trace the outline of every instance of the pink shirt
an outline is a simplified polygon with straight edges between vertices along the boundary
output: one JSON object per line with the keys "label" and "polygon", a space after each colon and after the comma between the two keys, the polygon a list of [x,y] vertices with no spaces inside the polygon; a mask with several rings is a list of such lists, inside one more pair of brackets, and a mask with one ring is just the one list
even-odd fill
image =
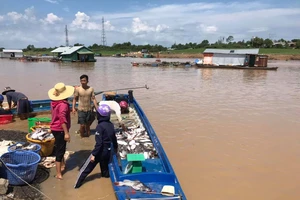
{"label": "pink shirt", "polygon": [[70,104],[65,100],[60,100],[58,101],[51,101],[51,106],[52,118],[50,126],[50,129],[54,131],[63,131],[62,125],[64,122],[67,126],[68,131],[69,130],[71,126],[70,108]]}

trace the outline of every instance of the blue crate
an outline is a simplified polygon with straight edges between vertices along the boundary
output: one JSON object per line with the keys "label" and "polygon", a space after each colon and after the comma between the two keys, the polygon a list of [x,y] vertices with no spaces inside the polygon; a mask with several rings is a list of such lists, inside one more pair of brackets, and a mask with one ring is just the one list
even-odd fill
{"label": "blue crate", "polygon": [[[40,155],[32,151],[12,151],[14,152],[9,152],[5,153],[1,156],[1,160],[7,167],[3,166],[2,165],[3,170],[3,174],[4,178],[8,179],[10,185],[24,185],[27,184],[20,179],[24,179],[27,183],[31,183],[33,180],[35,176],[37,170],[38,164],[41,158]],[[9,169],[7,169],[8,166]]]}
{"label": "blue crate", "polygon": [[[8,147],[8,152],[19,151],[25,151],[23,150],[17,150],[19,149],[15,150],[13,148],[18,144],[24,144],[24,142],[21,142],[17,143]],[[27,151],[32,151],[38,154],[40,154],[41,146],[41,145],[33,143],[29,143],[35,145],[36,145],[37,148],[34,150],[24,150]]]}

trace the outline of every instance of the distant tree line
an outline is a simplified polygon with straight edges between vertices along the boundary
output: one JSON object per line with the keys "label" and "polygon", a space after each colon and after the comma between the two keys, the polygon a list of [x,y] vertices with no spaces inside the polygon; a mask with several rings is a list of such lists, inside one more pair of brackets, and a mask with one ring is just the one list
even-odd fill
{"label": "distant tree line", "polygon": [[209,41],[208,40],[204,40],[200,43],[196,43],[176,44],[176,43],[171,46],[172,49],[176,49],[180,50],[184,49],[211,48],[300,48],[300,39],[294,39],[290,41],[282,39],[278,40],[274,40],[274,41],[268,38],[265,39],[257,37],[253,37],[251,40],[247,41],[241,40],[243,41],[234,41],[234,37],[229,35],[226,39],[222,37],[217,41],[214,43],[209,43]]}
{"label": "distant tree line", "polygon": [[167,47],[163,47],[162,45],[156,45],[158,44],[152,45],[139,45],[131,44],[131,42],[124,42],[126,43],[119,44],[115,43],[111,46],[105,46],[96,44],[96,43],[90,46],[87,47],[91,49],[104,50],[115,50],[132,51],[141,51],[142,49],[146,49],[151,52],[167,51]]}
{"label": "distant tree line", "polygon": [[[294,39],[290,41],[282,39],[278,40],[272,40],[268,38],[265,39],[257,37],[253,37],[251,40],[245,41],[244,40],[240,41],[234,41],[234,36],[229,36],[226,38],[221,36],[215,43],[211,43],[207,40],[203,40],[203,41],[199,43],[195,43],[189,42],[191,43],[181,44],[182,43],[176,44],[176,43],[171,46],[171,49],[183,50],[186,49],[211,48],[296,48],[300,49],[300,39]],[[115,50],[127,52],[130,51],[141,51],[142,49],[146,49],[151,52],[156,52],[170,50],[170,49],[161,45],[139,45],[131,44],[131,42],[126,42],[122,43],[115,43],[111,46],[104,46],[100,44],[95,44],[88,46],[91,50],[102,51],[115,51]],[[51,51],[58,47],[50,48],[37,48],[31,44],[26,47],[28,48],[23,49],[24,52],[29,51],[34,51],[38,52],[43,51]],[[84,44],[76,43],[72,46],[84,46]],[[63,45],[60,46],[63,47]]]}

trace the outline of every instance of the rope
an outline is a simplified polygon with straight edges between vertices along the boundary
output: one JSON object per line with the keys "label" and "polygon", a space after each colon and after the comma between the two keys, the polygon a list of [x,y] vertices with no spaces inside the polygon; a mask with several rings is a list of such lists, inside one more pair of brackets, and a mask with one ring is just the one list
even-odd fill
{"label": "rope", "polygon": [[47,199],[52,200],[51,198],[38,189],[28,183],[16,174],[8,167],[7,166],[3,160],[2,160],[0,156],[1,163],[2,162],[7,169],[18,178],[25,183],[30,187],[34,189],[35,190],[40,193],[47,198]]}

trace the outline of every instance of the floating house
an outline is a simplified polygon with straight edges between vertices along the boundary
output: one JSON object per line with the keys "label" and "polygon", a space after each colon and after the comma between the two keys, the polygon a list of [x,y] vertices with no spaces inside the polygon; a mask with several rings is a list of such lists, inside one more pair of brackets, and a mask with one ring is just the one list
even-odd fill
{"label": "floating house", "polygon": [[23,51],[21,50],[5,49],[4,48],[2,52],[0,52],[0,57],[3,58],[19,58],[23,57]]}
{"label": "floating house", "polygon": [[203,64],[205,65],[226,66],[239,66],[258,67],[267,67],[268,60],[268,56],[264,55],[259,55],[259,49],[206,49],[203,53],[204,57],[203,60]]}
{"label": "floating house", "polygon": [[95,55],[96,54],[86,47],[82,46],[75,46],[71,47],[60,47],[55,49],[51,51],[54,55],[55,54],[57,53],[57,57],[61,60],[63,61],[76,62],[96,62],[96,60],[94,57]]}

